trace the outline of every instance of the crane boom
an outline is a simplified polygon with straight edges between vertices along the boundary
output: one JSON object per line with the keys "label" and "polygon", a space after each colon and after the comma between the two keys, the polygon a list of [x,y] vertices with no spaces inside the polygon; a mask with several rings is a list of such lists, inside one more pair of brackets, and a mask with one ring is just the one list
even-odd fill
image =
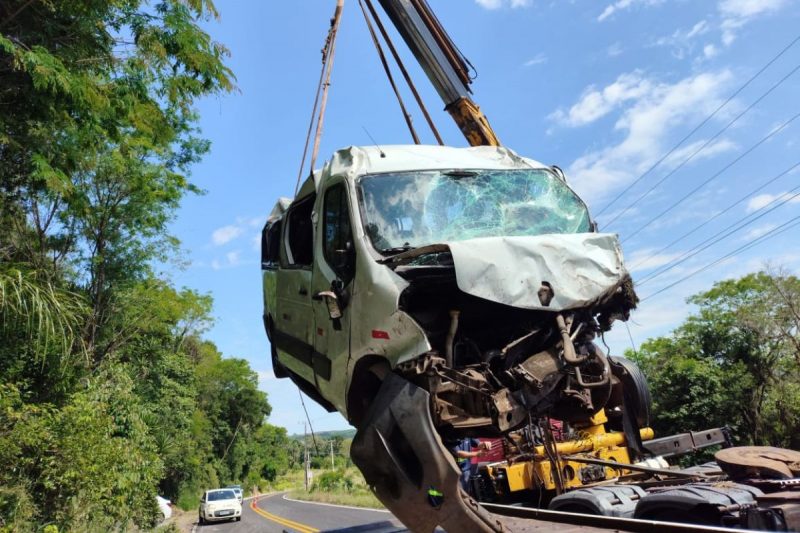
{"label": "crane boom", "polygon": [[381,5],[421,66],[445,104],[445,109],[452,117],[471,146],[487,145],[499,146],[500,142],[485,116],[471,97],[469,67],[458,50],[428,5],[426,0],[379,0]]}

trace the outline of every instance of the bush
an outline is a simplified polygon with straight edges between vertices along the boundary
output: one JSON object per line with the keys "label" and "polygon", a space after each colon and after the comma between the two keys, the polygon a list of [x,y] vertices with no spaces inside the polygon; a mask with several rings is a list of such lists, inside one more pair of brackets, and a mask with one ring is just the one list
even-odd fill
{"label": "bush", "polygon": [[350,491],[353,487],[353,480],[342,470],[336,470],[334,471],[327,471],[323,473],[317,478],[312,487],[311,491],[318,491],[331,492],[339,490]]}

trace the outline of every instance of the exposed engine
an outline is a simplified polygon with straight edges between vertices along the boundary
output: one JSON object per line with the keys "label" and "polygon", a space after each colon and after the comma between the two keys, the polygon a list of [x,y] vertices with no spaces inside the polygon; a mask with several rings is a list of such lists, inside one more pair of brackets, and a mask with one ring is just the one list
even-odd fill
{"label": "exposed engine", "polygon": [[[586,306],[577,309],[548,311],[517,308],[470,295],[459,289],[451,253],[440,250],[433,253],[422,254],[396,267],[394,271],[410,283],[400,297],[400,308],[411,315],[426,331],[433,350],[421,357],[396,368],[403,376],[431,393],[435,423],[441,433],[455,436],[504,434],[517,428],[534,418],[545,416],[567,421],[586,420],[606,405],[616,384],[607,356],[596,344],[598,337],[608,330],[615,319],[626,319],[638,301],[627,273],[621,281]],[[544,281],[537,294],[543,308],[548,307],[559,288]]]}

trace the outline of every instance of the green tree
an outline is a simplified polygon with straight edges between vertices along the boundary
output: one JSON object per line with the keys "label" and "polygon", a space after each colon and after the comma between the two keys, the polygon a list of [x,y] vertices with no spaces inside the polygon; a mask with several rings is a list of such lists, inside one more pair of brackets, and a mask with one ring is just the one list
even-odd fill
{"label": "green tree", "polygon": [[782,272],[759,272],[737,279],[717,282],[711,290],[693,296],[689,301],[698,307],[698,312],[692,316],[669,337],[646,341],[637,355],[631,354],[641,365],[651,385],[655,406],[656,428],[667,434],[717,425],[731,425],[738,442],[743,443],[797,447],[800,442],[797,436],[800,429],[800,333],[797,301],[800,296],[800,279]]}

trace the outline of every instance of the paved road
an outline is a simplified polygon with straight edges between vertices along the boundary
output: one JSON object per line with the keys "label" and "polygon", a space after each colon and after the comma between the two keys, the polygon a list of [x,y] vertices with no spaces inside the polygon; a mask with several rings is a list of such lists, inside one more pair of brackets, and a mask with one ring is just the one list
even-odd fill
{"label": "paved road", "polygon": [[391,514],[385,511],[362,509],[307,502],[299,502],[285,499],[283,493],[262,497],[257,500],[246,500],[243,505],[243,513],[241,522],[220,522],[195,527],[196,533],[215,533],[219,532],[244,533],[315,533],[319,531],[343,533],[391,533],[408,531]]}
{"label": "paved road", "polygon": [[300,502],[287,499],[282,493],[260,498],[255,510],[249,509],[280,531],[311,533],[318,531],[349,533],[378,533],[403,532],[408,531],[391,514],[385,511],[338,506],[309,502]]}
{"label": "paved road", "polygon": [[[407,531],[398,520],[386,511],[382,511],[289,500],[282,493],[244,501],[242,521],[238,522],[215,523],[196,527],[193,531],[200,533],[233,532],[238,533],[315,533],[319,532],[354,533],[398,533]],[[501,519],[507,530],[519,533],[544,533],[555,531],[562,533],[609,533],[608,529],[558,524],[536,520],[525,520],[503,517]]]}

